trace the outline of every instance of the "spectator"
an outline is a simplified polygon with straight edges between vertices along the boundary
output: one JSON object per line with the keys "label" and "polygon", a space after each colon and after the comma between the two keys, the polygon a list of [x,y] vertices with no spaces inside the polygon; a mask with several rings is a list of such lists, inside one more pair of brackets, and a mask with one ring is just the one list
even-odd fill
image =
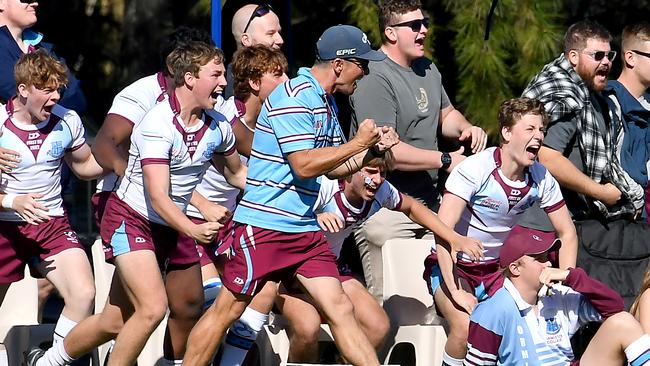
{"label": "spectator", "polygon": [[[618,291],[626,301],[631,301],[636,295],[640,278],[636,278],[630,264],[623,266],[613,265],[615,259],[647,257],[647,227],[635,221],[644,207],[644,190],[622,167],[615,150],[612,134],[612,124],[606,100],[601,93],[607,85],[607,80],[616,52],[610,49],[610,33],[602,26],[591,21],[582,21],[569,26],[565,36],[563,53],[545,66],[532,80],[524,91],[522,95],[542,101],[550,118],[543,147],[539,150],[539,160],[559,182],[568,208],[571,213],[582,248],[578,263],[590,274]],[[519,222],[523,226],[548,231],[553,230],[544,214],[537,207],[528,211]],[[642,273],[647,262],[637,262],[637,273]]]}
{"label": "spectator", "polygon": [[[36,11],[39,3],[33,1],[7,0],[0,3],[0,101],[7,101],[16,94],[16,83],[13,77],[13,68],[20,56],[40,48],[44,48],[65,65],[65,61],[54,54],[52,44],[43,42],[43,35],[31,29],[37,22]],[[86,109],[86,99],[80,87],[80,82],[67,68],[68,81],[63,90],[59,104],[80,114],[84,113]]]}
{"label": "spectator", "polygon": [[[232,21],[231,29],[237,48],[237,50],[259,44],[264,45],[272,49],[278,50],[283,44],[283,39],[280,33],[281,29],[279,18],[269,4],[264,3],[259,5],[249,4],[243,6],[235,12]],[[227,67],[227,85],[224,94],[224,98],[230,98],[234,93],[233,88],[234,84],[232,68],[232,61]]]}
{"label": "spectator", "polygon": [[[549,261],[549,253],[557,249],[561,244],[554,234],[525,228],[518,226],[513,229],[503,245],[500,262],[505,278],[504,286],[493,297],[478,305],[472,314],[469,332],[469,349],[464,365],[572,365],[577,363],[571,347],[570,338],[582,324],[592,321],[604,320],[579,360],[580,365],[617,365],[628,364],[634,366],[646,365],[650,359],[650,336],[646,335],[640,325],[629,313],[623,312],[623,300],[617,293],[603,284],[588,277],[582,269],[562,269],[552,268]],[[563,281],[563,285],[555,284]]]}
{"label": "spectator", "polygon": [[364,75],[368,61],[380,59],[382,55],[372,49],[364,34],[356,27],[340,25],[326,29],[317,43],[317,60],[313,67],[300,69],[297,76],[276,88],[267,99],[259,116],[252,148],[246,190],[235,212],[235,233],[232,249],[234,255],[225,265],[223,281],[224,286],[215,302],[204,314],[192,331],[183,364],[187,366],[208,364],[225,331],[240,315],[253,296],[268,282],[287,281],[295,277],[319,305],[330,325],[338,346],[346,360],[354,365],[370,366],[379,364],[375,353],[353,316],[352,307],[340,284],[334,256],[317,224],[312,208],[319,189],[318,176],[343,177],[358,171],[375,154],[381,154],[398,142],[395,132],[389,128],[379,129],[370,119],[360,125],[360,133],[345,145],[331,93],[340,92],[349,95],[354,91],[356,81]]}
{"label": "spectator", "polygon": [[[379,21],[382,37],[381,51],[387,56],[384,60],[370,62],[368,76],[362,79],[350,100],[353,109],[351,135],[356,134],[360,121],[366,118],[373,118],[378,125],[394,127],[403,142],[395,147],[396,170],[390,173],[387,179],[400,191],[421,201],[430,208],[437,212],[440,192],[437,186],[438,170],[451,171],[463,158],[463,148],[453,153],[438,151],[438,139],[443,138],[458,142],[471,143],[471,152],[475,153],[483,150],[486,146],[487,136],[481,128],[471,125],[460,112],[453,107],[442,84],[441,76],[435,65],[424,56],[424,42],[429,24],[429,19],[423,15],[420,0],[386,0],[379,3]],[[382,301],[383,276],[381,248],[386,240],[396,238],[433,238],[425,229],[409,220],[403,213],[383,209],[365,223],[355,234],[362,262],[368,288],[378,301]]]}
{"label": "spectator", "polygon": [[[646,92],[650,85],[650,34],[650,23],[642,22],[625,27],[622,33],[621,56],[623,67],[621,74],[617,80],[610,80],[604,92],[608,99],[613,120],[613,127],[614,131],[613,140],[617,149],[617,156],[623,168],[634,180],[638,184],[645,188],[648,181],[648,175],[646,165],[650,158],[650,129],[648,125],[650,121],[650,95]],[[647,209],[643,216],[648,217]],[[650,204],[646,198],[646,207]]]}

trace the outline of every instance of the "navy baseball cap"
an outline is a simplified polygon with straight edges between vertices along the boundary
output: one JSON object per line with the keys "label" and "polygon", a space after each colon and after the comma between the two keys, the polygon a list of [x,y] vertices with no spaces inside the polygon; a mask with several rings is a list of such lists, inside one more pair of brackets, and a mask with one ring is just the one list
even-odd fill
{"label": "navy baseball cap", "polygon": [[561,247],[561,241],[556,236],[554,232],[547,232],[516,225],[511,231],[504,242],[500,252],[500,267],[505,268],[525,255],[536,255],[557,250]]}
{"label": "navy baseball cap", "polygon": [[387,56],[383,53],[372,49],[370,42],[365,33],[355,26],[347,25],[337,25],[326,29],[317,42],[317,56],[322,60],[332,60],[337,58],[346,59],[352,58],[373,61],[381,61]]}

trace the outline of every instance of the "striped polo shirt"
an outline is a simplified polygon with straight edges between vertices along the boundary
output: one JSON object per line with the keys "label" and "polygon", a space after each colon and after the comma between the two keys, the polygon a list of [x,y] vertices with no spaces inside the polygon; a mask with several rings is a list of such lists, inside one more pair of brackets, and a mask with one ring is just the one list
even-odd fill
{"label": "striped polo shirt", "polygon": [[300,68],[298,76],[279,85],[266,100],[257,121],[249,163],[247,180],[244,195],[235,212],[234,220],[240,223],[283,232],[303,232],[319,230],[313,211],[313,206],[318,196],[320,185],[319,178],[301,179],[294,175],[287,159],[288,154],[302,150],[332,146],[337,146],[345,142],[344,137],[336,115],[336,108],[333,97],[329,96],[313,76],[308,68]]}

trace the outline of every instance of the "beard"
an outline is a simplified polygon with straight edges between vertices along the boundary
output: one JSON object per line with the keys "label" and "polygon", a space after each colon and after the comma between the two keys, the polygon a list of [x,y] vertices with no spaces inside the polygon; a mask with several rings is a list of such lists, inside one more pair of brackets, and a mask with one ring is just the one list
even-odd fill
{"label": "beard", "polygon": [[[595,70],[589,69],[584,65],[579,63],[576,69],[576,71],[588,88],[594,91],[599,92],[603,91],[607,84],[607,77],[609,73],[610,68],[606,66],[602,66]],[[601,83],[601,82],[596,79],[600,76],[605,76],[605,81]]]}

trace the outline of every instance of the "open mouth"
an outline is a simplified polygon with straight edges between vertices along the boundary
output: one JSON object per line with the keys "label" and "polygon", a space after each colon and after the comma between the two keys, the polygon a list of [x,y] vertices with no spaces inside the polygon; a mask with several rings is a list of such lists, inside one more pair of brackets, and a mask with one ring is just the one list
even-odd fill
{"label": "open mouth", "polygon": [[602,67],[604,68],[599,68],[596,72],[596,77],[600,80],[607,80],[609,74],[609,70],[610,71],[608,67]]}
{"label": "open mouth", "polygon": [[531,145],[526,148],[526,151],[529,159],[533,160],[536,158],[541,146],[534,144],[536,145]]}
{"label": "open mouth", "polygon": [[425,38],[426,37],[419,37],[421,38],[416,38],[415,40],[415,44],[420,46],[424,46]]}
{"label": "open mouth", "polygon": [[222,93],[222,91],[220,90],[217,90],[213,91],[210,95],[211,98],[217,100]]}

